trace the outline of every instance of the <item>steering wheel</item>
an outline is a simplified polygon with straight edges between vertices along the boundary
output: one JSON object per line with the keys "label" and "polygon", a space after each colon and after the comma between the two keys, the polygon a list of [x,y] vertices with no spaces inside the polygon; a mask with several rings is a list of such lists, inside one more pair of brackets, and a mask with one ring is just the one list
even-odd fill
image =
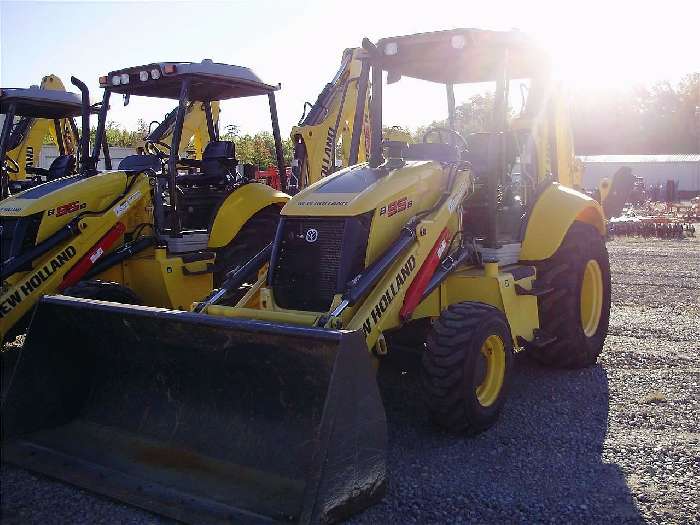
{"label": "steering wheel", "polygon": [[[454,139],[463,146],[466,151],[468,149],[468,145],[465,138],[460,135],[459,133],[454,130],[448,128],[440,127],[430,127],[423,136],[422,143],[429,143],[428,138],[433,135],[437,134],[439,137],[440,143],[446,143],[452,145],[456,145]],[[443,133],[447,134],[453,139],[446,142],[443,139]]]}
{"label": "steering wheel", "polygon": [[[145,141],[145,150],[149,153],[154,154],[160,159],[164,161],[168,159],[170,155],[171,150],[171,146],[163,142],[157,141]],[[159,146],[166,149],[168,153],[166,153],[155,146]]]}
{"label": "steering wheel", "polygon": [[7,155],[5,155],[4,162],[6,171],[13,174],[17,174],[20,170],[20,167],[18,163]]}

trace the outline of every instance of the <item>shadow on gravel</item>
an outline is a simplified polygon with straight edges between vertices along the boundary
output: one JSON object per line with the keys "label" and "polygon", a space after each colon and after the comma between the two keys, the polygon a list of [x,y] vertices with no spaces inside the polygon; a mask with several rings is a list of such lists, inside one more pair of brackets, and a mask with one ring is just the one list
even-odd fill
{"label": "shadow on gravel", "polygon": [[381,365],[379,380],[389,423],[388,493],[383,502],[353,519],[357,523],[512,522],[633,523],[642,521],[620,469],[614,464],[603,463],[601,455],[608,425],[608,378],[601,365],[581,371],[550,370],[536,365],[524,358],[517,358],[507,404],[497,425],[479,436],[466,438],[442,432],[429,422],[422,404],[419,382],[420,360],[419,355],[396,352],[392,360]]}

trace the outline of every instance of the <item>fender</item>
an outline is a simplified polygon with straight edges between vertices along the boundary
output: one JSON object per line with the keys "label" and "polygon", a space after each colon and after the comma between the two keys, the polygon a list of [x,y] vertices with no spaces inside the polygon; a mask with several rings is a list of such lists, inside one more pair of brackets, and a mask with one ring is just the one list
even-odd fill
{"label": "fender", "polygon": [[232,241],[246,222],[257,212],[270,205],[278,205],[280,208],[289,201],[290,196],[265,184],[252,182],[243,185],[229,194],[220,206],[214,219],[208,244],[208,248],[222,248]]}
{"label": "fender", "polygon": [[520,260],[527,261],[535,261],[547,259],[553,255],[561,244],[567,232],[575,220],[595,226],[601,235],[605,237],[606,231],[605,220],[603,210],[598,202],[582,193],[562,185],[554,183],[542,193],[535,203],[529,216],[520,254]]}

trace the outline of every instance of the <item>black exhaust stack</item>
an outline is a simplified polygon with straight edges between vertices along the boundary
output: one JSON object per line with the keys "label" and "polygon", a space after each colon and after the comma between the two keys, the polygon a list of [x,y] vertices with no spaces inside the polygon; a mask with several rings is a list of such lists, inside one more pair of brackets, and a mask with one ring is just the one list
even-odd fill
{"label": "black exhaust stack", "polygon": [[81,103],[82,107],[81,120],[81,127],[79,151],[81,170],[86,166],[87,161],[90,157],[89,152],[90,128],[90,108],[91,110],[89,89],[84,82],[74,76],[71,76],[71,83],[77,87],[81,93]]}

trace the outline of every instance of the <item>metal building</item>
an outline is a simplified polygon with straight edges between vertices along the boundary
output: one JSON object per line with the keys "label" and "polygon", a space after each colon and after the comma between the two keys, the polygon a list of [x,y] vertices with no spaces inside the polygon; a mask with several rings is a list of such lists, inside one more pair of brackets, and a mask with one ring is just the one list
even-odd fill
{"label": "metal building", "polygon": [[[58,148],[53,145],[43,145],[41,151],[40,159],[38,167],[48,168],[53,160],[58,156]],[[137,152],[135,148],[111,147],[109,148],[113,169],[116,169],[122,159]],[[101,171],[105,169],[104,157],[101,152],[97,168]]]}
{"label": "metal building", "polygon": [[681,198],[685,199],[700,195],[700,154],[680,154],[676,155],[611,155],[583,156],[579,157],[584,165],[583,186],[588,189],[593,189],[597,187],[600,180],[605,177],[610,177],[620,168],[626,166],[632,169],[633,175],[643,177],[646,187],[662,185],[664,188],[667,180],[673,180],[678,182],[678,193]]}

